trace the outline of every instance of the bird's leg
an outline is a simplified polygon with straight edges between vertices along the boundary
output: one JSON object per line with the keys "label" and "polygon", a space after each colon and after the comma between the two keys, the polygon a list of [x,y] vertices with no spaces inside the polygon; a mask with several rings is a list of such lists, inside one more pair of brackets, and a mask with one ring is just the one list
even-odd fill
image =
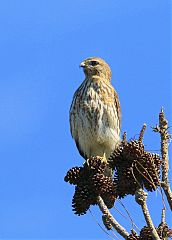
{"label": "bird's leg", "polygon": [[[107,176],[112,177],[113,172],[112,169],[107,166],[107,168],[106,168],[104,173],[106,177]],[[103,163],[108,164],[108,160],[106,156],[105,152],[104,152],[102,160]]]}

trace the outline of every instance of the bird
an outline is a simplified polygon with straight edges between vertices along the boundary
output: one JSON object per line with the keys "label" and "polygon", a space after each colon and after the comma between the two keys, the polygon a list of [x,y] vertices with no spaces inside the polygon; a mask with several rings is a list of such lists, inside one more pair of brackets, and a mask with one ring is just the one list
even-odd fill
{"label": "bird", "polygon": [[111,83],[111,78],[112,74],[109,65],[102,58],[96,57],[90,57],[81,62],[80,66],[83,70],[85,74],[85,80],[81,84],[74,94],[70,109],[70,128],[71,134],[76,144],[78,150],[81,156],[86,160],[93,156],[100,156],[108,159],[112,152],[117,147],[120,142],[121,120],[121,110],[119,98],[117,93]]}

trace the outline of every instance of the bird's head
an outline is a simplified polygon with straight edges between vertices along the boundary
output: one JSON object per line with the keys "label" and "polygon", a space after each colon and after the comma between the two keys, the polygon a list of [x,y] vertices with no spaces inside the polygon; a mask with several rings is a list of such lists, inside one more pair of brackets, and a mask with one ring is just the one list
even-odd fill
{"label": "bird's head", "polygon": [[80,67],[82,67],[86,76],[86,78],[92,79],[96,77],[100,77],[109,82],[110,82],[111,78],[111,70],[109,66],[103,59],[96,57],[90,57],[81,62]]}

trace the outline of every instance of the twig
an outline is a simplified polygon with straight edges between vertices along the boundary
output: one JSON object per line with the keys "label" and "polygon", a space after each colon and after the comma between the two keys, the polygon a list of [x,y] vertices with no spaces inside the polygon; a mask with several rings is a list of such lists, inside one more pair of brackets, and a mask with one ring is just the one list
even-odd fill
{"label": "twig", "polygon": [[141,142],[142,142],[144,133],[146,129],[146,124],[144,123],[142,128],[140,132],[138,141]]}
{"label": "twig", "polygon": [[[102,230],[105,234],[107,234],[110,238],[114,240],[114,237],[113,237],[103,228],[94,215],[90,209],[89,210],[89,211],[91,215],[96,223]],[[115,237],[117,237],[116,235]]]}
{"label": "twig", "polygon": [[122,138],[122,142],[124,145],[127,144],[127,134],[128,133],[124,132]]}
{"label": "twig", "polygon": [[138,168],[136,164],[135,167],[140,174],[151,184],[153,185],[154,189],[156,189],[156,187],[153,180],[151,176],[147,170],[146,167],[145,169],[143,165],[142,167],[142,164],[138,161],[137,160],[137,164],[139,164],[148,176],[149,178],[146,177],[143,171],[142,173]]}
{"label": "twig", "polygon": [[164,207],[162,210],[161,221],[161,223],[165,223],[165,214],[166,212]]}
{"label": "twig", "polygon": [[168,175],[169,168],[168,159],[168,141],[170,138],[170,136],[168,132],[168,122],[165,117],[164,112],[162,107],[160,114],[159,115],[159,126],[155,126],[157,127],[153,128],[153,131],[158,132],[160,133],[161,139],[161,146],[162,164],[162,180],[161,185],[164,191],[168,201],[169,205],[172,211],[172,192],[171,192],[169,180]]}
{"label": "twig", "polygon": [[[140,230],[136,224],[134,222],[129,212],[125,206],[120,199],[118,200],[119,202],[122,206],[126,212],[130,220],[132,225],[132,229],[134,229],[135,226],[139,232]],[[126,215],[125,218],[127,219]]]}
{"label": "twig", "polygon": [[117,232],[123,237],[124,237],[124,240],[125,238],[126,240],[129,235],[129,233],[116,221],[109,211],[103,200],[99,195],[97,198],[97,203],[100,209],[104,216],[106,216],[109,221],[112,225],[114,229],[116,229]]}
{"label": "twig", "polygon": [[160,240],[159,236],[152,221],[148,208],[146,202],[147,197],[147,193],[143,191],[144,190],[140,188],[136,191],[135,195],[135,199],[137,203],[141,206],[144,216],[148,226],[152,231],[151,233],[154,240]]}

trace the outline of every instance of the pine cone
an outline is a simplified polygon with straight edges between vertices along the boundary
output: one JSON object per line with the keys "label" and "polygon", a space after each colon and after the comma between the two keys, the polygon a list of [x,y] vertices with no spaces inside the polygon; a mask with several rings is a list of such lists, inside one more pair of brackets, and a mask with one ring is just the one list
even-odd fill
{"label": "pine cone", "polygon": [[148,227],[146,226],[142,228],[140,232],[140,240],[153,240],[151,232],[153,231]]}
{"label": "pine cone", "polygon": [[140,238],[134,230],[132,230],[131,233],[127,238],[127,240],[139,240]]}
{"label": "pine cone", "polygon": [[163,239],[168,237],[168,238],[172,237],[172,229],[170,229],[166,223],[163,223],[159,224],[159,225],[157,229],[158,235]]}
{"label": "pine cone", "polygon": [[75,191],[75,193],[73,197],[72,204],[73,209],[74,213],[78,215],[82,215],[86,213],[92,203],[95,203],[96,200],[92,194],[89,190],[87,186],[83,185],[84,186],[80,185],[82,186],[76,186]]}
{"label": "pine cone", "polygon": [[103,161],[103,157],[102,157],[96,156],[98,157],[91,157],[88,159],[87,160],[84,165],[85,170],[88,170],[90,174],[100,173],[104,173],[105,170],[107,166],[107,163]]}
{"label": "pine cone", "polygon": [[77,185],[80,180],[81,174],[83,170],[83,167],[74,167],[70,169],[67,173],[64,179],[65,181],[70,183],[71,184]]}

